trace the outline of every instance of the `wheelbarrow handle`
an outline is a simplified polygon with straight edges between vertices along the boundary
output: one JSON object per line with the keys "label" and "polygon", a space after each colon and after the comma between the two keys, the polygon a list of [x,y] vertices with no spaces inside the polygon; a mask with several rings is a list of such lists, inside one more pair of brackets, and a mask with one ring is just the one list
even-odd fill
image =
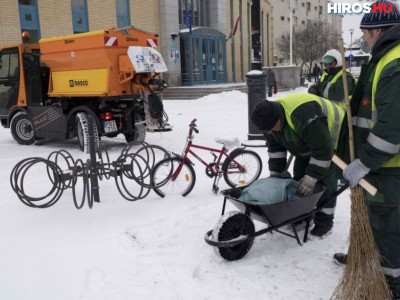
{"label": "wheelbarrow handle", "polygon": [[[358,184],[362,186],[365,190],[373,196],[375,196],[377,192],[377,189],[363,178],[361,178]],[[343,170],[347,167],[347,164],[336,155],[334,155],[332,159],[332,160],[337,166]]]}

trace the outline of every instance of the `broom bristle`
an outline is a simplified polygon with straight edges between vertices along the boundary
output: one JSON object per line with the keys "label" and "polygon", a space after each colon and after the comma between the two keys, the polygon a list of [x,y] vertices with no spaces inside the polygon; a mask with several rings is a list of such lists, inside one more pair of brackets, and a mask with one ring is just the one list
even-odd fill
{"label": "broom bristle", "polygon": [[339,300],[375,300],[379,299],[383,300],[387,300],[391,299],[391,293],[380,264],[380,258],[379,253],[376,247],[369,221],[362,188],[358,184],[351,192],[351,219],[349,245],[347,264],[340,280],[331,298]]}

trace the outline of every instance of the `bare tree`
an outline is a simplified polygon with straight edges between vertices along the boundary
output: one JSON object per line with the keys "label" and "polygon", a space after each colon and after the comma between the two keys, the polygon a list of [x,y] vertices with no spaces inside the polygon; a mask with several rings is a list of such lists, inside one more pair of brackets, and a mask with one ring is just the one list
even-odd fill
{"label": "bare tree", "polygon": [[[314,62],[319,62],[326,51],[333,48],[338,48],[338,44],[339,36],[323,21],[316,20],[307,23],[306,25],[299,28],[294,28],[293,31],[292,59],[295,64],[300,66],[301,70],[306,69],[306,72],[310,73]],[[289,49],[290,37],[288,33],[281,37],[281,38],[277,43],[278,48],[285,59],[290,57]]]}

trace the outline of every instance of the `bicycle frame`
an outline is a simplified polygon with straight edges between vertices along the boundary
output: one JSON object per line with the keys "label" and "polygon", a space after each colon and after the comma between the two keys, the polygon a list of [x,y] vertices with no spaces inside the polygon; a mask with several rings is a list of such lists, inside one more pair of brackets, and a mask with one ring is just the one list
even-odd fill
{"label": "bicycle frame", "polygon": [[[220,149],[212,148],[195,144],[194,145],[192,141],[194,137],[193,133],[193,129],[194,128],[190,127],[189,134],[187,138],[187,142],[182,155],[182,159],[176,170],[171,178],[174,182],[178,176],[184,164],[188,159],[188,155],[191,154],[206,167],[206,169],[211,171],[214,175],[213,177],[220,175],[226,172],[221,171],[219,167],[221,163],[223,157],[231,159],[229,161],[236,163],[240,173],[241,172],[244,172],[246,169],[233,159],[232,159],[228,153],[228,148],[227,150],[224,146]],[[191,148],[195,148],[197,149],[211,151],[215,158],[212,164],[205,162],[199,155],[194,152]],[[225,173],[237,173],[239,171],[234,171],[230,172],[229,171]],[[219,153],[218,157],[215,153]]]}

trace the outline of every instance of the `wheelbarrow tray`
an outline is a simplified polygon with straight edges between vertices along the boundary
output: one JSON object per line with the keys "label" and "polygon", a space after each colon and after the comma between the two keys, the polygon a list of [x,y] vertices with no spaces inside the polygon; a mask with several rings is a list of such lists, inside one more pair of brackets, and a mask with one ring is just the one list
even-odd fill
{"label": "wheelbarrow tray", "polygon": [[252,219],[265,223],[273,227],[276,227],[289,221],[292,220],[296,221],[311,214],[325,190],[325,187],[319,185],[313,194],[303,197],[296,196],[293,200],[272,204],[259,204],[261,205],[246,202],[239,199],[243,188],[236,188],[225,190],[221,192],[225,197],[225,202],[226,199],[242,212],[249,212]]}

